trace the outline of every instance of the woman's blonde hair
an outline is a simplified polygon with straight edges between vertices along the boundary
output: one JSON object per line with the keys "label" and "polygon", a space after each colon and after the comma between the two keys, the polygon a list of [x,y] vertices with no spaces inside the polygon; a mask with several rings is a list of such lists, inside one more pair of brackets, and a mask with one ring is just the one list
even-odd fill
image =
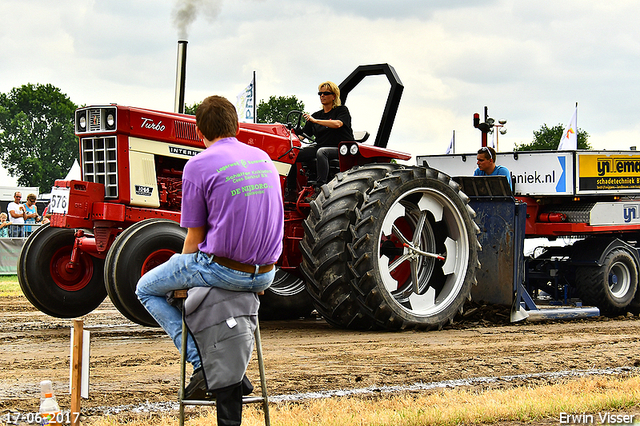
{"label": "woman's blonde hair", "polygon": [[321,91],[325,88],[332,92],[334,94],[333,107],[334,108],[341,106],[340,91],[339,87],[333,82],[329,81],[327,81],[322,83],[318,86],[318,90]]}

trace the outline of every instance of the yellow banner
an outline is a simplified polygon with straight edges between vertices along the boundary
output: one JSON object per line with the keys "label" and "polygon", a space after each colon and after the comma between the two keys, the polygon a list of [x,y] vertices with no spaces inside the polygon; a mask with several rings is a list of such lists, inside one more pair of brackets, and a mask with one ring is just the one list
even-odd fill
{"label": "yellow banner", "polygon": [[579,154],[579,167],[580,177],[640,177],[640,153],[637,155],[612,155],[608,156],[601,153],[597,154]]}
{"label": "yellow banner", "polygon": [[579,182],[581,190],[631,189],[640,187],[640,153],[637,155],[607,155],[601,152],[596,154],[580,153],[578,157],[579,169]]}

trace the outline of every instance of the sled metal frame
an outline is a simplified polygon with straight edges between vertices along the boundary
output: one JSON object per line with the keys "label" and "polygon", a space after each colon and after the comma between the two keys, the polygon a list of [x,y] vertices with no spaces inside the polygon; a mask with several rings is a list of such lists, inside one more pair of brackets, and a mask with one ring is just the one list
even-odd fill
{"label": "sled metal frame", "polygon": [[[524,286],[527,272],[524,263],[523,249],[525,234],[526,204],[518,201],[512,196],[512,190],[503,176],[490,176],[476,177],[460,176],[454,178],[461,186],[464,193],[471,198],[470,204],[480,217],[494,215],[499,212],[498,203],[510,200],[515,204],[512,233],[513,237],[504,240],[510,240],[511,246],[504,251],[514,258],[513,267],[512,286],[505,286],[501,289],[492,288],[491,292],[498,294],[509,290],[512,294],[507,298],[502,297],[502,305],[512,299],[510,318],[510,322],[518,322],[528,318],[530,321],[564,319],[571,319],[600,316],[600,310],[596,307],[580,307],[572,308],[564,307],[542,308],[537,305]],[[483,261],[483,267],[492,271],[499,269],[503,261],[499,259],[494,263],[490,263],[488,267]],[[496,303],[496,301],[487,300],[492,303]]]}
{"label": "sled metal frame", "polygon": [[[188,330],[187,330],[185,310],[183,307],[182,311],[182,333],[181,342],[180,373],[179,410],[179,425],[184,426],[185,418],[185,406],[216,406],[216,400],[184,400],[186,381],[186,353]],[[265,420],[265,426],[271,426],[270,419],[264,362],[262,351],[259,320],[257,320],[254,334],[260,378],[261,392],[261,396],[243,396],[243,404],[256,403],[262,403]],[[187,296],[187,290],[176,290],[174,293],[174,299],[181,299],[184,308],[184,302]]]}

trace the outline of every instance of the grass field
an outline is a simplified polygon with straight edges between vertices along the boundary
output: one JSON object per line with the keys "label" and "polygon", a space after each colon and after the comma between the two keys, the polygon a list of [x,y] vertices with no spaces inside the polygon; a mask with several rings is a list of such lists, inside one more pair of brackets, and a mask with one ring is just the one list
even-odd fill
{"label": "grass field", "polygon": [[[526,424],[539,425],[576,424],[640,424],[640,407],[640,377],[620,378],[584,378],[560,384],[535,387],[521,387],[505,390],[470,391],[466,390],[445,390],[428,394],[365,398],[333,398],[307,402],[272,404],[270,409],[271,425],[276,426],[439,426],[501,424]],[[148,426],[177,424],[177,417],[154,415],[111,417],[89,419],[87,423],[98,426]],[[250,406],[244,409],[243,425],[248,426],[264,425],[264,419],[261,409]],[[185,425],[194,426],[213,426],[217,424],[214,409],[188,419]]]}
{"label": "grass field", "polygon": [[23,294],[18,283],[18,279],[16,275],[0,275],[0,297],[16,297],[23,296]]}

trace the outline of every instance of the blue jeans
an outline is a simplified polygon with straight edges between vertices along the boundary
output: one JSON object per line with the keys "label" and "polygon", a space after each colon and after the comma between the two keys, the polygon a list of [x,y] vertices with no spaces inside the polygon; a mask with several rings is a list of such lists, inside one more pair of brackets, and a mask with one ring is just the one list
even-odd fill
{"label": "blue jeans", "polygon": [[[188,289],[194,287],[215,287],[235,291],[261,292],[267,289],[271,284],[275,275],[275,268],[268,272],[260,274],[247,273],[231,269],[213,262],[213,258],[201,252],[187,254],[175,254],[166,262],[153,269],[141,277],[137,284],[136,295],[148,312],[169,335],[177,348],[181,349],[182,327],[182,319],[181,312],[167,302],[166,295],[169,291],[180,289]],[[187,349],[186,360],[192,364],[194,369],[201,367],[201,361],[192,337],[190,334],[187,338]]]}

